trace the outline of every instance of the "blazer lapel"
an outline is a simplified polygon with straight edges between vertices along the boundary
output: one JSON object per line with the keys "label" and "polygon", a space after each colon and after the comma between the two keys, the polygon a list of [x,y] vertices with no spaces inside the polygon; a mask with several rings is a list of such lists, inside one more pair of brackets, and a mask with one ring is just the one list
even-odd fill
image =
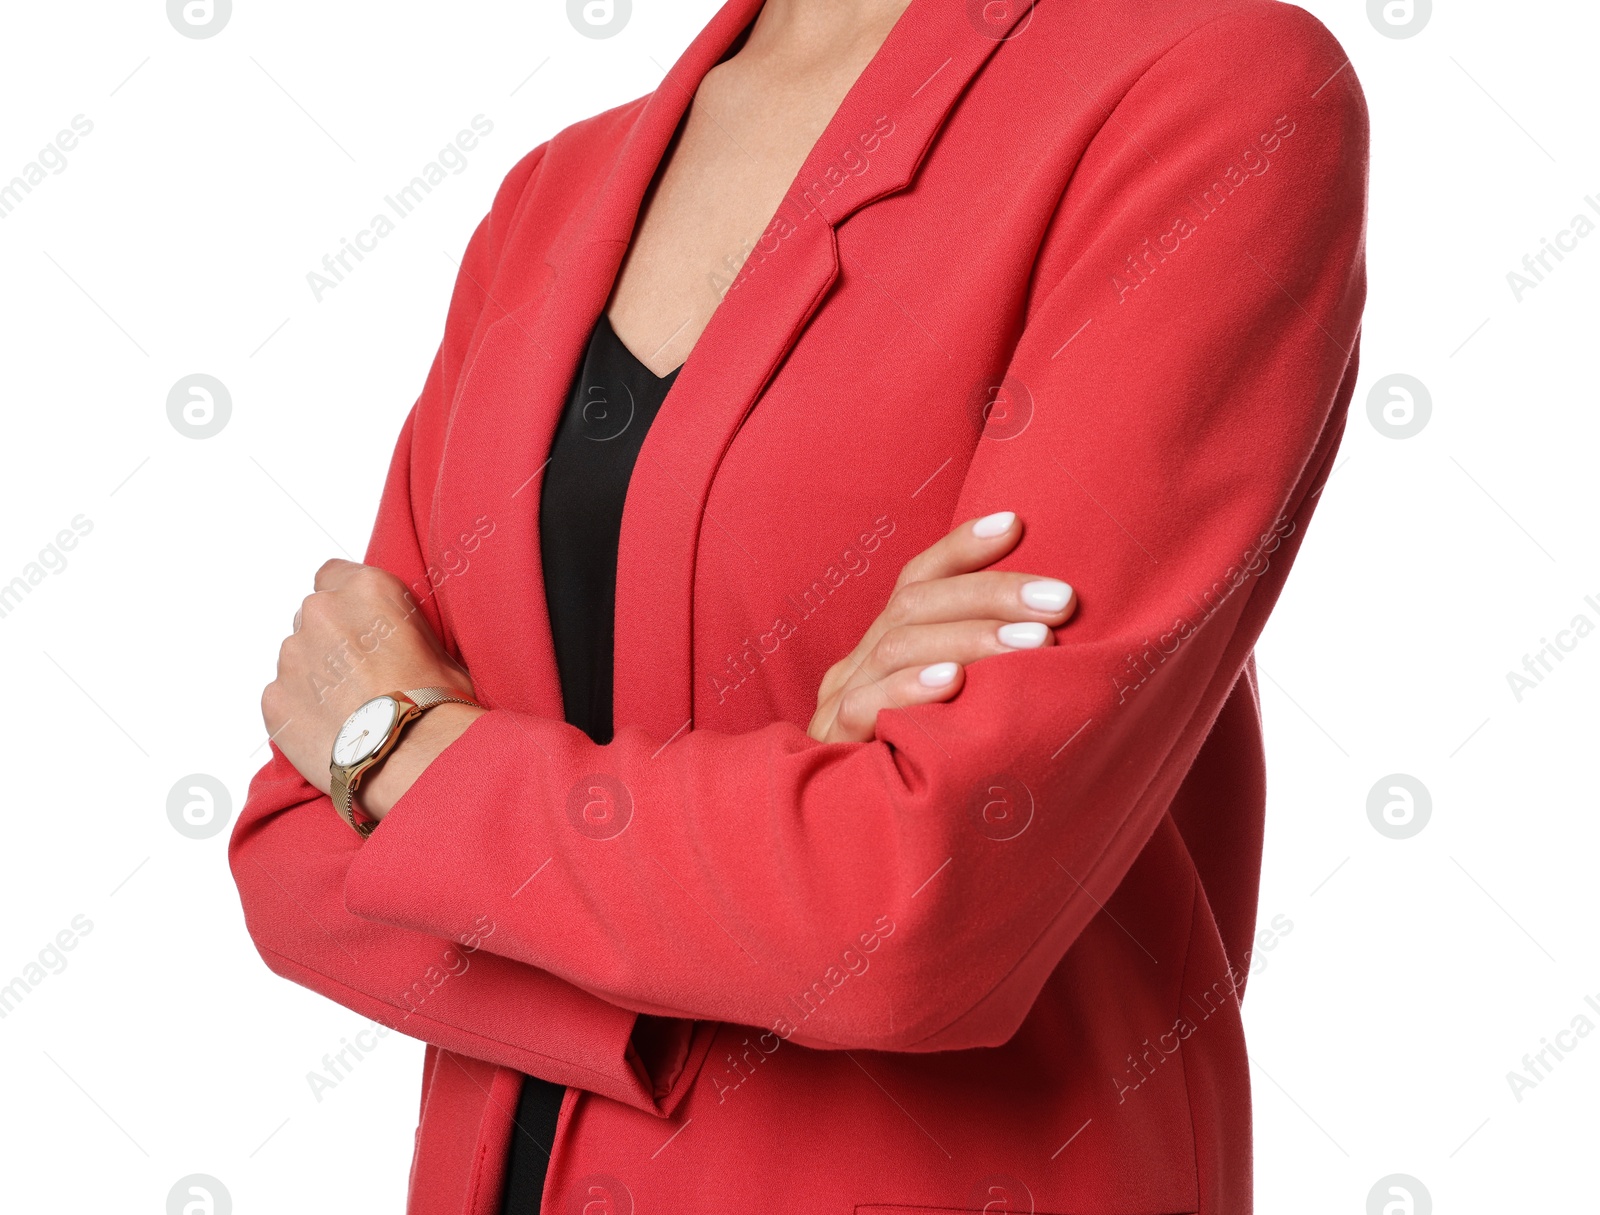
{"label": "blazer lapel", "polygon": [[[859,207],[907,187],[933,138],[966,85],[1006,35],[1024,25],[1032,0],[983,6],[976,0],[913,0],[810,152],[777,213],[687,359],[647,436],[627,492],[620,542],[616,611],[614,719],[617,728],[637,727],[666,740],[690,726],[692,710],[691,618],[695,554],[706,502],[718,463],[748,412],[833,284],[839,268],[835,229]],[[433,553],[486,517],[495,529],[465,573],[446,579],[440,604],[480,694],[488,704],[557,719],[564,715],[539,560],[539,477],[589,334],[610,295],[647,189],[700,82],[760,11],[763,0],[728,0],[644,102],[589,210],[570,218],[549,259],[554,272],[549,289],[490,324],[457,393],[435,499]]]}
{"label": "blazer lapel", "polygon": [[691,726],[693,710],[692,608],[696,549],[701,530],[723,525],[704,511],[718,463],[753,405],[838,276],[836,229],[853,211],[908,186],[934,137],[964,88],[1004,37],[1020,28],[1032,9],[1031,0],[984,4],[976,0],[913,0],[846,97],[806,159],[774,217],[695,345],[647,435],[627,493],[620,543],[616,604],[614,711],[617,728],[636,726],[664,741]]}
{"label": "blazer lapel", "polygon": [[591,206],[566,219],[546,259],[551,270],[548,289],[511,308],[490,300],[504,315],[489,325],[459,385],[435,493],[430,557],[452,546],[456,536],[493,528],[463,575],[446,578],[440,598],[447,630],[458,643],[480,698],[490,705],[561,720],[564,713],[543,582],[538,531],[541,473],[590,334],[610,294],[645,192],[699,83],[759,12],[763,0],[729,0],[684,52],[658,88],[644,99]]}

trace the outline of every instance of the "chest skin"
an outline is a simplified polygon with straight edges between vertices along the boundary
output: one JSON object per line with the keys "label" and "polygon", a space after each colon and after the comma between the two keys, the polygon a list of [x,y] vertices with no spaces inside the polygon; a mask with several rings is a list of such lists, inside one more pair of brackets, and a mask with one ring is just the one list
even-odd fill
{"label": "chest skin", "polygon": [[711,69],[702,80],[642,204],[638,226],[622,264],[608,310],[615,332],[658,377],[683,364],[828,122],[910,0],[878,0],[846,24],[797,2],[767,4],[731,57]]}

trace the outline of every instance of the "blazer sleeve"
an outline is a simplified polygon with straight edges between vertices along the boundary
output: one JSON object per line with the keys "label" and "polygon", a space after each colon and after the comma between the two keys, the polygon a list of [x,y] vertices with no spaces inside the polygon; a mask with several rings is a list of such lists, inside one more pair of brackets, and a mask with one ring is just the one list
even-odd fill
{"label": "blazer sleeve", "polygon": [[[494,951],[496,924],[487,918],[444,931],[382,924],[347,912],[343,894],[350,864],[359,854],[359,838],[339,820],[328,797],[310,785],[273,743],[270,758],[255,776],[230,839],[229,859],[252,940],[270,969],[391,1028],[449,1050],[612,1097],[653,1113],[667,1113],[681,1094],[674,1083],[689,1041],[687,1023],[640,1024],[640,1017],[549,973]],[[469,353],[511,217],[540,161],[541,147],[514,167],[470,241],[450,304],[443,340],[419,400],[407,417],[396,445],[365,560],[401,577],[437,634],[445,636],[419,540],[431,495],[421,461],[413,458],[421,418],[441,418]]]}
{"label": "blazer sleeve", "polygon": [[[488,914],[498,926],[485,948],[547,971],[626,1009],[768,1027],[806,1046],[921,1051],[997,1045],[1014,1034],[1062,956],[1110,897],[1151,835],[1251,652],[1327,475],[1354,381],[1364,278],[1367,109],[1341,48],[1312,17],[1285,5],[1252,5],[1204,25],[1159,56],[1119,102],[1087,150],[1044,235],[1027,314],[1004,377],[1007,411],[976,446],[955,518],[1016,508],[1027,535],[1001,567],[1063,575],[1080,590],[1081,610],[1048,647],[979,661],[953,701],[881,712],[874,742],[819,745],[788,721],[737,736],[695,729],[668,741],[625,728],[603,747],[563,723],[496,709],[482,716],[427,769],[350,862],[344,895],[349,910],[368,920],[448,937]],[[574,827],[589,797],[627,800],[628,828],[604,841]],[[832,989],[863,962],[872,972],[802,1019],[804,993]]]}

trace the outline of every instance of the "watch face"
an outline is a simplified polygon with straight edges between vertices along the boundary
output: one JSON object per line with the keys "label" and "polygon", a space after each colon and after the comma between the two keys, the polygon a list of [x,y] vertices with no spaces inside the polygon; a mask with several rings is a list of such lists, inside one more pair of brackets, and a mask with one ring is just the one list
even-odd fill
{"label": "watch face", "polygon": [[389,696],[379,696],[365,703],[352,713],[341,729],[334,743],[332,758],[336,764],[347,767],[358,763],[375,752],[388,735],[398,715],[399,704]]}

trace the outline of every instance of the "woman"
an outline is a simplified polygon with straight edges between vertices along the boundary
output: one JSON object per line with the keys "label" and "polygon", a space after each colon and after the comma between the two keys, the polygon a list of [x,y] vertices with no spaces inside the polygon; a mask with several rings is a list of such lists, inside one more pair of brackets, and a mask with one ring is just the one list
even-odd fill
{"label": "woman", "polygon": [[570,127],[514,167],[467,249],[437,361],[400,437],[365,565],[331,561],[319,571],[262,702],[274,747],[236,827],[230,856],[253,938],[271,968],[428,1044],[409,1211],[1242,1212],[1251,1208],[1249,1082],[1239,1011],[1254,924],[1264,793],[1251,649],[1286,575],[1343,430],[1364,293],[1365,107],[1343,51],[1311,16],[1270,0],[1042,0],[1033,6],[906,0],[729,0],[651,96]]}

